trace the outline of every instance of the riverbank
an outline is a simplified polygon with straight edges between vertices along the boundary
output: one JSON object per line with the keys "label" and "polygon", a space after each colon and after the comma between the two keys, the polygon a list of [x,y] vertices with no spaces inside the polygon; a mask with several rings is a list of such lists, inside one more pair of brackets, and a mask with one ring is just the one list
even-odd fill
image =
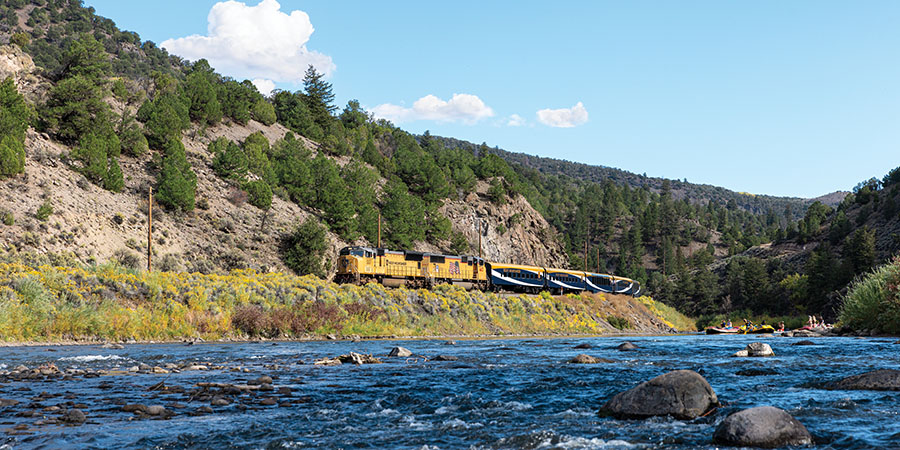
{"label": "riverbank", "polygon": [[338,285],[313,277],[239,270],[226,274],[134,271],[114,264],[94,266],[31,265],[21,262],[0,263],[0,341],[15,343],[179,342],[186,340],[244,340],[257,338],[303,340],[336,338],[361,339],[365,338],[456,337],[628,334],[656,334],[692,330],[692,320],[648,297],[635,298],[617,295],[512,295],[470,291],[444,284],[432,290],[390,289],[373,283],[365,286]]}

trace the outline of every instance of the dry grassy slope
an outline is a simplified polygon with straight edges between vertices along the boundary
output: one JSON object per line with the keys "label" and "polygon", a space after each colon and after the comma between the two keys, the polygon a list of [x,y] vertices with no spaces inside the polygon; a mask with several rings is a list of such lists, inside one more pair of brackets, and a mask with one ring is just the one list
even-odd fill
{"label": "dry grassy slope", "polygon": [[[29,130],[26,143],[27,161],[25,175],[0,182],[0,210],[12,211],[16,223],[11,226],[0,225],[0,248],[7,251],[72,252],[82,261],[106,261],[117,252],[128,251],[145,265],[147,226],[147,192],[154,183],[154,174],[149,170],[152,155],[135,158],[122,155],[120,163],[125,179],[123,193],[111,193],[91,183],[71,168],[67,156],[71,149],[52,140],[49,136]],[[251,120],[247,125],[229,123],[203,129],[195,127],[187,131],[183,140],[190,161],[198,178],[197,201],[203,207],[187,214],[170,213],[154,203],[154,260],[168,269],[207,271],[247,267],[272,270],[286,270],[278,256],[278,242],[297,224],[317,214],[313,211],[276,197],[269,212],[265,213],[248,204],[236,205],[228,199],[235,187],[216,176],[210,167],[213,156],[207,150],[208,142],[222,136],[239,143],[254,132],[260,131],[272,142],[281,139],[288,130],[281,125],[266,126]],[[495,260],[553,265],[564,265],[564,257],[545,220],[521,197],[502,207],[492,206],[484,196],[488,185],[481,183],[477,192],[462,202],[449,201],[442,211],[452,220],[454,229],[466,233],[473,253],[477,252],[477,234],[471,220],[465,212],[474,208],[489,225],[484,241],[485,255]],[[1,46],[0,51],[0,77],[14,76],[18,86],[30,100],[41,98],[50,83],[33,74],[35,67],[30,57],[13,46]],[[38,208],[49,198],[55,211],[46,222],[40,222],[34,216]],[[329,232],[330,256],[347,244]],[[435,245],[419,241],[416,250],[440,251]],[[301,137],[307,147],[315,152],[319,144]],[[110,100],[113,110],[119,112],[126,106]],[[500,223],[509,229],[505,234],[497,232]],[[338,165],[347,164],[349,158],[337,158]],[[517,212],[522,219],[516,223],[511,219]],[[355,244],[368,244],[362,239]]]}

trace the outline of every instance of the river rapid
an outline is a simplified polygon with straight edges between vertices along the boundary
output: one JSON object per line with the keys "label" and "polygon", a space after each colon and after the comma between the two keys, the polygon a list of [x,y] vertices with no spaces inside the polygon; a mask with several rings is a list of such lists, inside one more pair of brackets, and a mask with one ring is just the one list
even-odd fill
{"label": "river rapid", "polygon": [[[606,337],[457,340],[453,346],[442,340],[161,344],[138,344],[115,350],[96,346],[0,347],[0,371],[52,363],[60,369],[123,370],[142,364],[158,367],[199,363],[211,369],[155,374],[114,373],[102,376],[0,381],[0,399],[17,400],[19,404],[0,407],[0,448],[221,448],[576,449],[713,448],[712,433],[728,413],[753,406],[773,405],[784,409],[809,428],[819,449],[900,448],[900,392],[823,390],[822,383],[866,371],[900,366],[900,344],[885,338],[818,338],[814,345],[795,346],[799,339],[765,336]],[[710,416],[690,421],[662,418],[626,421],[599,417],[596,410],[612,395],[671,370],[690,369],[702,373],[725,405]],[[273,391],[256,390],[225,396],[228,404],[212,406],[209,397],[197,392],[196,383],[227,383],[243,385],[263,375],[271,377]],[[352,352],[377,355],[385,364],[315,366],[313,360]],[[777,356],[765,358],[734,358],[729,355],[755,341],[769,342]],[[175,414],[165,419],[122,410],[128,404],[162,405]],[[438,355],[457,357],[456,361],[424,361],[422,357],[386,358],[390,348],[399,345],[430,359]],[[68,409],[78,407],[88,420],[79,426],[52,422]],[[565,363],[580,352],[615,362],[587,365]],[[627,340],[640,348],[625,352],[614,347]],[[574,349],[577,344],[590,344],[591,349]]]}

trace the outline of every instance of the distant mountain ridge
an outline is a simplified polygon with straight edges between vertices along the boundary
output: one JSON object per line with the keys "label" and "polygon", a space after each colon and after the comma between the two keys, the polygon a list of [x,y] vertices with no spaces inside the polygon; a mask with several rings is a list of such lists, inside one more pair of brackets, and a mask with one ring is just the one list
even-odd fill
{"label": "distant mountain ridge", "polygon": [[[610,180],[619,185],[627,185],[632,188],[645,187],[657,193],[661,192],[664,178],[646,176],[607,166],[586,164],[559,159],[532,155],[504,150],[497,147],[489,147],[453,138],[433,136],[448,147],[466,149],[477,153],[484,149],[499,156],[508,162],[539,171],[544,174],[568,177],[585,182],[601,183],[605,180]],[[795,197],[782,197],[752,194],[734,191],[721,187],[705,184],[698,184],[672,179],[670,181],[673,197],[677,199],[686,198],[692,202],[706,203],[710,201],[725,204],[734,199],[736,207],[755,214],[764,214],[770,209],[781,215],[790,208],[788,218],[793,221],[802,218],[808,206],[817,200],[831,207],[837,206],[849,192],[839,191],[810,199]]]}

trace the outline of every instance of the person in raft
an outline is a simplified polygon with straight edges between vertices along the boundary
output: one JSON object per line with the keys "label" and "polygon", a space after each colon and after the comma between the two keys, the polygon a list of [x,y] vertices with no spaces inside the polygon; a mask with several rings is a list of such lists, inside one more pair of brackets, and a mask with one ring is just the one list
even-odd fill
{"label": "person in raft", "polygon": [[781,320],[778,324],[778,328],[777,331],[780,332],[784,332],[785,330],[784,322],[782,321]]}

